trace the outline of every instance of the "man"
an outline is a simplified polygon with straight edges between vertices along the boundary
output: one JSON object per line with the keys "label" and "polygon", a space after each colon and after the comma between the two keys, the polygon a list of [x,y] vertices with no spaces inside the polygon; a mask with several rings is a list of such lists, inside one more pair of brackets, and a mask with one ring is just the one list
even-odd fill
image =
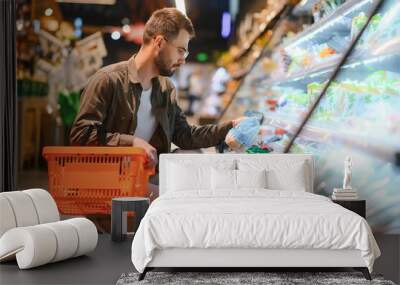
{"label": "man", "polygon": [[190,19],[175,8],[164,8],[154,12],[144,27],[143,44],[138,53],[126,61],[107,66],[101,69],[91,78],[82,94],[80,110],[72,128],[70,137],[72,145],[85,144],[91,145],[97,144],[96,129],[90,129],[89,126],[101,123],[105,129],[106,144],[112,146],[131,146],[143,148],[148,156],[150,167],[158,165],[158,154],[171,152],[171,142],[183,149],[194,149],[214,146],[223,140],[228,132],[239,121],[233,121],[217,125],[195,126],[189,125],[177,102],[177,91],[168,77],[173,75],[176,70],[184,63],[188,53],[188,44],[190,39],[194,37],[194,30]]}

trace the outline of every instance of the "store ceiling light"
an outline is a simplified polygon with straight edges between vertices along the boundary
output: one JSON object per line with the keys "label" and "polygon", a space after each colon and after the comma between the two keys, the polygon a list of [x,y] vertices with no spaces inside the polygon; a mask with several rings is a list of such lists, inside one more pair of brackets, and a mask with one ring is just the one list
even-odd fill
{"label": "store ceiling light", "polygon": [[120,32],[116,31],[115,31],[111,33],[111,38],[114,40],[119,40],[121,36]]}
{"label": "store ceiling light", "polygon": [[74,22],[74,26],[77,28],[81,28],[83,24],[82,18],[80,17],[76,17],[78,18],[75,18]]}
{"label": "store ceiling light", "polygon": [[186,11],[185,2],[184,0],[175,0],[176,6],[176,8],[182,12],[182,13],[186,15]]}
{"label": "store ceiling light", "polygon": [[129,33],[131,30],[130,26],[129,25],[125,25],[122,27],[122,31],[125,33]]}
{"label": "store ceiling light", "polygon": [[230,34],[231,30],[231,17],[230,13],[226,12],[224,12],[222,16],[221,27],[221,36],[224,38],[228,38]]}
{"label": "store ceiling light", "polygon": [[116,2],[116,0],[56,0],[56,2],[61,3],[67,3],[84,4],[90,4],[107,5],[114,5]]}
{"label": "store ceiling light", "polygon": [[47,8],[45,11],[45,15],[47,16],[51,16],[53,14],[53,10],[51,8]]}

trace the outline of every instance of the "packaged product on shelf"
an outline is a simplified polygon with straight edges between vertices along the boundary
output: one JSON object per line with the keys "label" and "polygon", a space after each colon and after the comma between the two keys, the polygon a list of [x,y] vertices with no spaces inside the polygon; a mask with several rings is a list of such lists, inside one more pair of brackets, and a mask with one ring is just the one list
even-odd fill
{"label": "packaged product on shelf", "polygon": [[364,80],[364,84],[371,90],[376,90],[377,95],[385,96],[384,95],[400,96],[400,74],[398,73],[382,70],[374,72],[370,75]]}
{"label": "packaged product on shelf", "polygon": [[259,134],[264,138],[264,137],[273,136],[275,135],[275,130],[276,128],[268,124],[269,125],[262,125],[260,128]]}
{"label": "packaged product on shelf", "polygon": [[321,18],[321,14],[322,14],[321,10],[321,6],[320,2],[315,3],[312,7],[312,14],[314,22],[314,23],[318,22]]}
{"label": "packaged product on shelf", "polygon": [[264,137],[263,141],[268,144],[269,143],[271,143],[276,142],[281,140],[281,136],[279,136],[273,135],[275,136],[268,137]]}
{"label": "packaged product on shelf", "polygon": [[321,8],[323,12],[323,16],[326,16],[332,14],[339,6],[345,2],[345,0],[320,0],[321,6]]}
{"label": "packaged product on shelf", "polygon": [[263,71],[267,74],[276,70],[278,66],[277,66],[276,62],[271,59],[272,58],[267,57],[262,59],[262,63]]}
{"label": "packaged product on shelf", "polygon": [[265,102],[268,107],[270,111],[275,111],[278,101],[277,99],[273,99],[269,98],[271,99],[266,99]]}
{"label": "packaged product on shelf", "polygon": [[292,61],[292,59],[285,49],[281,48],[279,48],[279,52],[274,53],[272,56],[272,61],[276,62],[277,66],[273,73],[268,73],[272,80],[284,77],[287,72]]}
{"label": "packaged product on shelf", "polygon": [[324,58],[329,56],[332,55],[336,54],[336,51],[332,48],[326,45],[326,47],[322,48],[319,54],[320,58]]}
{"label": "packaged product on shelf", "polygon": [[261,146],[252,146],[246,150],[246,153],[252,154],[252,153],[256,154],[257,153],[269,153],[273,151],[273,149],[269,146],[265,144]]}
{"label": "packaged product on shelf", "polygon": [[320,19],[333,13],[339,6],[345,2],[345,0],[319,0],[313,5],[312,9],[312,13],[314,20],[314,22],[318,22]]}
{"label": "packaged product on shelf", "polygon": [[287,103],[287,98],[285,96],[281,96],[281,98],[280,96],[277,102],[277,107],[280,108],[284,107],[288,102]]}
{"label": "packaged product on shelf", "polygon": [[[361,38],[361,43],[360,41],[359,47],[363,49],[368,50],[370,45],[372,44],[375,39],[374,35],[379,28],[382,18],[381,14],[377,14],[372,17],[370,22]],[[379,40],[380,43],[382,43],[382,40]]]}
{"label": "packaged product on shelf", "polygon": [[307,50],[299,48],[296,47],[291,50],[289,54],[291,58],[291,62],[288,68],[288,73],[290,74],[308,67],[311,65],[313,61],[312,56]]}
{"label": "packaged product on shelf", "polygon": [[309,102],[312,103],[316,100],[321,93],[325,84],[324,83],[312,82],[307,85],[307,93],[309,98]]}
{"label": "packaged product on shelf", "polygon": [[[377,30],[382,19],[382,16],[379,14],[377,14],[372,17],[370,22],[363,35],[360,43],[359,45],[361,48],[376,31]],[[355,37],[360,31],[366,23],[368,19],[364,12],[361,12],[358,16],[354,17],[352,21],[351,32],[351,39],[354,39]]]}
{"label": "packaged product on shelf", "polygon": [[368,19],[364,12],[362,12],[357,16],[356,16],[352,19],[351,30],[351,39],[354,39],[355,37],[359,32],[365,24]]}
{"label": "packaged product on shelf", "polygon": [[288,104],[293,104],[297,106],[298,107],[305,107],[309,105],[309,97],[303,90],[295,88],[289,87],[282,87],[281,90],[282,94],[286,94],[286,99],[288,102]]}
{"label": "packaged product on shelf", "polygon": [[398,51],[398,47],[400,46],[400,17],[398,16],[400,7],[397,3],[397,7],[387,12],[382,18],[376,31],[370,36],[369,40],[370,50],[375,54],[383,54],[390,51]]}
{"label": "packaged product on shelf", "polygon": [[328,40],[326,43],[327,45],[336,51],[336,53],[341,53],[345,52],[345,51],[349,45],[350,41],[350,37],[346,31],[346,33],[340,32],[335,32]]}

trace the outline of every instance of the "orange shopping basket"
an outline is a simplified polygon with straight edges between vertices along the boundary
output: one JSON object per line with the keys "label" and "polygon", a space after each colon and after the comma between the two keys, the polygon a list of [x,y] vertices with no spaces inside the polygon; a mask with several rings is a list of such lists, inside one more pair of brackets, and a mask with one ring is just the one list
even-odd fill
{"label": "orange shopping basket", "polygon": [[131,147],[44,147],[43,154],[48,163],[48,171],[49,191],[55,200],[60,212],[64,214],[77,215],[102,214],[110,214],[111,210],[111,201],[112,197],[136,196],[147,197],[147,185],[149,177],[155,173],[154,169],[145,169],[146,156],[143,149]]}

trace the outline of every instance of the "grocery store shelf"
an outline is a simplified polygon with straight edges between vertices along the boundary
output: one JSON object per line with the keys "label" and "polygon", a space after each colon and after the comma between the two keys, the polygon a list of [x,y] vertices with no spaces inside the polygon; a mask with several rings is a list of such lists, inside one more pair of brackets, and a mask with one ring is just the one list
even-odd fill
{"label": "grocery store shelf", "polygon": [[[394,153],[399,150],[400,146],[395,144],[388,143],[375,138],[372,140],[354,132],[346,131],[342,128],[330,126],[324,127],[318,127],[314,125],[308,124],[303,129],[298,138],[303,140],[310,141],[314,143],[337,143],[373,155],[379,159],[386,161],[393,162],[394,158]],[[289,135],[293,135],[296,131],[300,124],[301,123],[288,119],[284,119],[277,116],[264,117],[264,124],[279,128],[285,129]]]}
{"label": "grocery store shelf", "polygon": [[[397,51],[389,54],[373,56],[364,56],[362,59],[358,58],[350,58],[349,63],[345,64],[341,67],[341,70],[357,69],[357,71],[352,73],[346,72],[346,78],[351,79],[363,78],[366,71],[369,75],[371,72],[371,67],[378,69],[383,69],[390,71],[398,72],[398,67],[400,63],[400,55]],[[304,85],[304,86],[312,82],[315,82],[322,77],[328,78],[331,73],[340,60],[340,58],[333,58],[333,59],[320,64],[301,72],[297,72],[285,78],[278,79],[268,82],[268,86],[277,85]]]}
{"label": "grocery store shelf", "polygon": [[[265,45],[262,50],[261,49],[259,53],[255,54],[255,57],[253,61],[250,65],[250,67],[245,73],[241,74],[240,81],[240,83],[238,84],[236,89],[232,92],[229,100],[225,106],[224,106],[220,116],[218,120],[222,120],[224,117],[231,104],[234,100],[239,91],[242,87],[244,83],[245,79],[252,71],[261,57],[262,57],[265,51],[270,48],[272,48],[267,45]],[[289,14],[292,9],[292,6],[286,5],[284,5],[277,15],[273,18],[276,18],[272,20],[267,24],[269,25],[271,29],[274,25],[280,25],[280,24],[286,16],[286,14]]]}
{"label": "grocery store shelf", "polygon": [[[374,70],[381,70],[397,72],[400,65],[400,53],[394,52],[389,54],[373,56],[369,58],[360,60],[361,59],[355,59],[344,65],[341,69],[348,71],[352,69],[355,71],[339,73],[339,77],[335,80],[340,82],[342,79],[358,80],[362,80]],[[333,61],[325,63],[308,70],[306,73],[303,72],[292,75],[283,79],[267,80],[263,82],[261,78],[257,77],[252,81],[259,80],[257,84],[251,84],[256,86],[257,90],[257,94],[261,94],[267,92],[272,86],[291,87],[306,89],[308,84],[316,82],[324,82],[333,70],[338,59],[334,59]],[[245,100],[252,100],[254,95],[252,91],[245,92],[243,91],[235,97],[238,99]]]}
{"label": "grocery store shelf", "polygon": [[[284,118],[277,116],[264,116],[264,124],[266,124],[277,128],[281,128],[285,130],[289,135],[294,135],[301,122],[301,117],[299,120],[295,120],[292,118]],[[325,129],[318,127],[308,125],[308,126],[304,127],[301,136],[303,138],[307,138],[311,139],[315,141],[322,141],[326,139],[331,133]]]}
{"label": "grocery store shelf", "polygon": [[[308,68],[301,71],[295,72],[285,77],[280,78],[272,80],[268,83],[271,85],[278,85],[288,83],[301,83],[305,79],[310,79],[306,81],[315,81],[317,77],[319,77],[333,71],[334,67],[340,62],[340,56],[332,56],[332,58],[320,63],[314,65]],[[309,82],[305,83],[308,84]]]}
{"label": "grocery store shelf", "polygon": [[267,23],[264,23],[259,27],[260,31],[260,32],[256,34],[253,38],[246,42],[239,53],[235,56],[233,57],[233,61],[235,61],[239,59],[249,52],[252,47],[255,43],[258,38],[266,32],[266,29]]}
{"label": "grocery store shelf", "polygon": [[282,48],[289,49],[300,46],[305,43],[315,42],[315,37],[321,37],[320,41],[322,42],[325,38],[329,38],[333,33],[338,31],[341,29],[349,31],[350,27],[343,19],[348,18],[351,23],[351,18],[359,13],[367,10],[368,6],[372,6],[372,4],[377,0],[349,0],[340,6],[336,11],[317,22],[297,35],[289,41],[282,45]]}
{"label": "grocery store shelf", "polygon": [[274,21],[275,20],[279,18],[285,10],[286,5],[283,5],[282,8],[277,10],[270,13],[267,18],[266,21],[259,26],[259,32],[258,32],[249,40],[245,43],[241,50],[237,55],[233,57],[233,61],[236,61],[245,55],[251,50],[252,46],[256,43],[257,39],[261,36],[270,28]]}

